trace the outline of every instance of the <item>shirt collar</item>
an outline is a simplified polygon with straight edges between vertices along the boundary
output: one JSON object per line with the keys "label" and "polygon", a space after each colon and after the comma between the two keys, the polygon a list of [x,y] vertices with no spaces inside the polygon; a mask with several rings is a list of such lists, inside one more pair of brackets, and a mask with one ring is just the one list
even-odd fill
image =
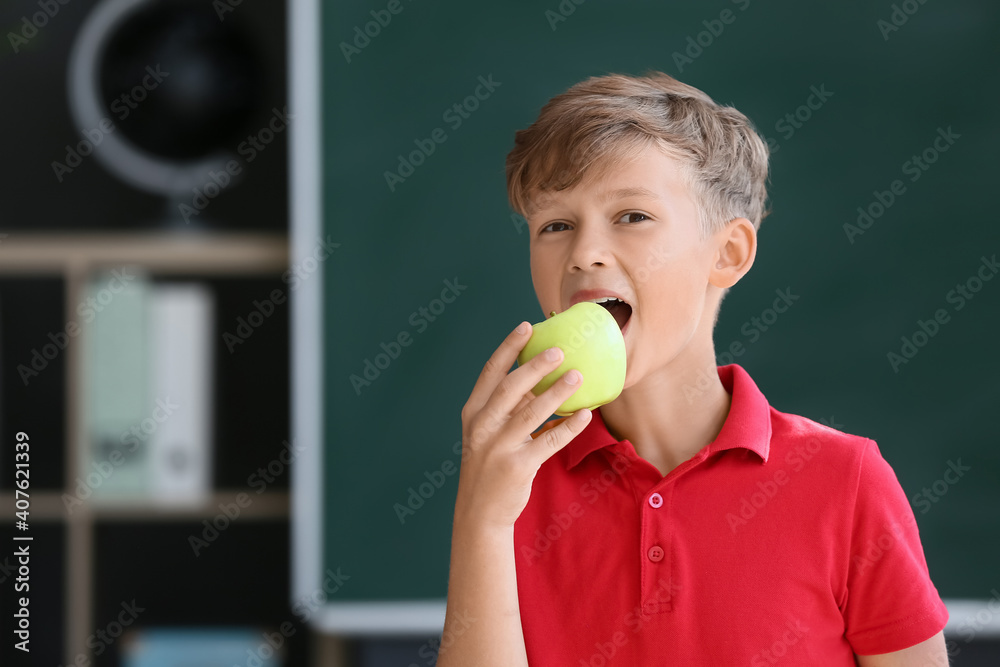
{"label": "shirt collar", "polygon": [[[729,412],[720,432],[714,441],[707,446],[707,454],[741,447],[754,452],[766,463],[768,457],[771,432],[770,406],[758,387],[745,370],[737,364],[716,367],[724,389],[732,396]],[[601,448],[619,443],[609,432],[600,413],[600,408],[596,408],[588,425],[566,448],[566,468],[571,469],[581,462],[587,455]]]}

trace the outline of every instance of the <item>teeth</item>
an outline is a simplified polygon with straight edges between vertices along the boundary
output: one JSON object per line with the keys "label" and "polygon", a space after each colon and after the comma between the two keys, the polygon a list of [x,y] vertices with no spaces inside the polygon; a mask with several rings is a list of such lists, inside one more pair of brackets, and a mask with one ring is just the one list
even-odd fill
{"label": "teeth", "polygon": [[627,303],[622,300],[615,297],[603,297],[589,300],[591,302],[600,304],[609,301],[618,301],[623,303]]}

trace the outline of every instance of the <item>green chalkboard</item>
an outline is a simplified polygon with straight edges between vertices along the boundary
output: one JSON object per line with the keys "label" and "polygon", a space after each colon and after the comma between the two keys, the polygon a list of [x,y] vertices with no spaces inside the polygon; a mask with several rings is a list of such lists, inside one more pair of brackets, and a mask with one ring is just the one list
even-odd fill
{"label": "green chalkboard", "polygon": [[[543,319],[529,279],[527,236],[505,200],[504,160],[517,129],[529,126],[547,99],[590,75],[663,70],[748,114],[772,146],[771,214],[762,224],[755,267],[726,299],[715,333],[720,364],[735,361],[748,370],[775,408],[830,422],[845,431],[875,438],[910,497],[931,491],[913,504],[933,578],[944,598],[988,598],[999,583],[1000,477],[996,333],[1000,320],[1000,280],[980,282],[1000,250],[1000,228],[995,217],[997,130],[1000,6],[987,0],[919,3],[730,0],[656,3],[589,0],[470,2],[395,0],[327,2],[321,8],[322,233],[341,246],[322,267],[322,549],[322,568],[350,575],[330,603],[444,600],[463,406],[485,360],[517,321]],[[772,318],[776,289],[798,296],[788,311]],[[917,322],[935,319],[945,320],[927,337]],[[969,469],[943,483],[951,461]],[[742,343],[739,357],[726,356],[736,341]],[[912,357],[893,365],[889,352]]]}

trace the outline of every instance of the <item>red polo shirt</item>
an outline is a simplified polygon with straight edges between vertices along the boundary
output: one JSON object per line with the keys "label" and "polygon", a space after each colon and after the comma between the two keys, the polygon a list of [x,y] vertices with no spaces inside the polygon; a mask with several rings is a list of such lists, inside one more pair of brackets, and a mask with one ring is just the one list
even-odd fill
{"label": "red polo shirt", "polygon": [[[529,502],[515,525],[515,553],[520,612],[531,667],[559,666],[736,665],[855,665],[853,655],[893,652],[918,643],[943,630],[948,614],[929,576],[912,510],[894,474],[873,441],[773,409],[744,369],[734,364],[717,368],[721,381],[732,398],[730,412],[716,440],[665,476],[636,453],[632,443],[612,438],[597,408],[585,431],[543,465],[535,477]],[[539,434],[561,420],[544,424]]]}

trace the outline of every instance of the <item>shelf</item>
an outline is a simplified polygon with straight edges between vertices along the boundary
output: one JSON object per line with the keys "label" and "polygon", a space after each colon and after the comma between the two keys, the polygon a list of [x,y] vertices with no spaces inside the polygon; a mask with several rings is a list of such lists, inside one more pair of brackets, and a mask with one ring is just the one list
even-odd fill
{"label": "shelf", "polygon": [[[289,493],[281,491],[271,491],[258,495],[255,491],[221,490],[213,494],[208,502],[195,506],[165,506],[142,500],[124,501],[119,505],[106,501],[85,500],[82,505],[75,506],[72,513],[68,512],[62,500],[62,493],[52,491],[31,493],[29,525],[32,521],[64,521],[71,522],[101,520],[118,520],[127,521],[139,519],[154,521],[195,520],[214,517],[222,512],[220,506],[236,503],[240,511],[238,520],[253,520],[287,518],[289,510]],[[15,501],[15,492],[1,492],[0,497],[0,506],[13,508]],[[242,492],[248,497],[242,500],[245,507],[238,506],[237,497]]]}
{"label": "shelf", "polygon": [[[61,443],[65,491],[51,486],[31,492],[28,524],[63,525],[67,556],[63,562],[65,589],[64,646],[67,664],[74,663],[95,627],[95,588],[102,584],[92,578],[99,564],[95,562],[95,535],[100,531],[155,529],[174,530],[183,522],[199,523],[224,514],[224,507],[236,504],[240,513],[234,522],[262,529],[269,522],[289,519],[290,495],[285,489],[270,489],[259,495],[255,489],[242,489],[243,470],[223,483],[225,488],[215,489],[205,502],[195,506],[167,506],[150,500],[120,501],[86,499],[70,511],[63,502],[63,492],[72,494],[76,479],[83,474],[87,451],[81,397],[81,340],[69,333],[60,361],[64,367],[64,390],[65,440]],[[79,304],[83,302],[88,283],[96,271],[131,266],[156,278],[166,276],[223,284],[234,279],[275,284],[289,267],[289,245],[287,233],[230,232],[150,231],[146,232],[40,233],[0,233],[0,278],[56,277],[61,279],[62,314],[51,324],[56,332],[65,329],[65,323],[77,321]],[[242,313],[243,301],[230,297],[219,312],[233,321]],[[15,507],[16,493],[12,490],[0,491],[0,505]],[[254,333],[256,343],[266,340],[273,328]],[[50,342],[39,332],[38,346]],[[249,352],[241,352],[243,361],[253,358]]]}
{"label": "shelf", "polygon": [[138,264],[153,272],[193,272],[207,274],[252,274],[284,272],[288,265],[288,238],[284,233],[264,233],[136,232],[132,233],[17,234],[10,233],[0,239],[0,274],[46,274],[90,267]]}

